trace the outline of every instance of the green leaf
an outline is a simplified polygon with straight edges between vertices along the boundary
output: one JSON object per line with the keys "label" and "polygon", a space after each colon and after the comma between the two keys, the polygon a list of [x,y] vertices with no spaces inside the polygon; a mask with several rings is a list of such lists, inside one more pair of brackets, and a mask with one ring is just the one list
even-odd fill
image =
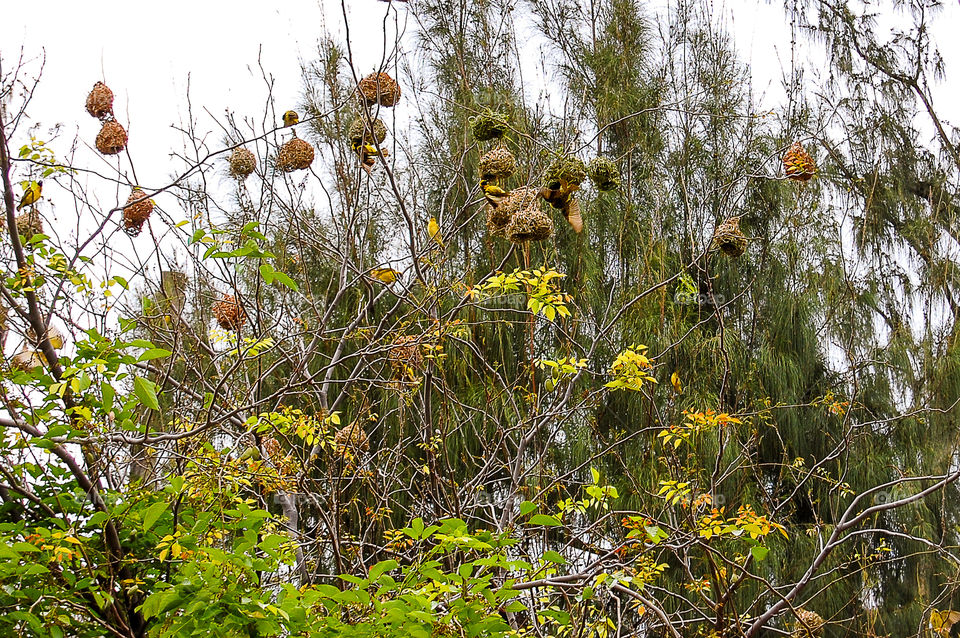
{"label": "green leaf", "polygon": [[138,360],[139,362],[155,359],[167,357],[173,354],[171,351],[159,348],[155,348],[148,350],[141,355]]}
{"label": "green leaf", "polygon": [[556,517],[544,514],[538,514],[533,516],[529,520],[529,524],[533,525],[556,526],[560,526],[563,524]]}
{"label": "green leaf", "polygon": [[750,548],[750,551],[754,559],[758,562],[763,561],[769,551],[769,548],[757,545]]}
{"label": "green leaf", "polygon": [[543,559],[553,563],[560,564],[567,564],[567,560],[563,556],[558,553],[554,551],[549,550],[543,553]]}
{"label": "green leaf", "polygon": [[393,570],[398,567],[398,562],[392,559],[379,562],[370,568],[369,573],[369,578],[372,582],[385,573]]}
{"label": "green leaf", "polygon": [[159,411],[160,408],[156,391],[156,384],[140,377],[135,377],[134,382],[134,392],[143,405],[151,409]]}
{"label": "green leaf", "polygon": [[535,503],[528,501],[523,501],[520,505],[520,510],[521,516],[525,516],[539,508]]}
{"label": "green leaf", "polygon": [[145,532],[152,528],[161,515],[166,511],[168,504],[162,501],[153,504],[145,511],[143,518],[143,528]]}

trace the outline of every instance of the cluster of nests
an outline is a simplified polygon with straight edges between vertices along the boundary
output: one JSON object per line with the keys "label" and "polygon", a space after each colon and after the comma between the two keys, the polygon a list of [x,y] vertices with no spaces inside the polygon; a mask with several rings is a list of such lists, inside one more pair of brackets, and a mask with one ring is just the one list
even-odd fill
{"label": "cluster of nests", "polygon": [[504,182],[517,171],[517,160],[503,141],[510,127],[507,115],[487,108],[470,119],[472,133],[478,142],[496,141],[496,145],[480,157],[478,168],[487,205],[485,210],[488,230],[491,236],[506,238],[515,243],[547,240],[553,233],[552,217],[538,204],[541,198],[562,213],[575,232],[580,233],[584,227],[579,205],[574,195],[588,176],[599,191],[614,190],[620,186],[620,172],[614,161],[605,157],[597,157],[587,164],[572,155],[558,155],[544,172],[542,185],[538,187],[526,186],[507,191],[503,186]]}

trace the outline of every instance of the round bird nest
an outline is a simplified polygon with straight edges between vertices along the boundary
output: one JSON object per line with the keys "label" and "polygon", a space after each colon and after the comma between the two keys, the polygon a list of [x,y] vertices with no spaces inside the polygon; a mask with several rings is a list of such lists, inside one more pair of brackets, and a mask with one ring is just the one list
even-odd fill
{"label": "round bird nest", "polygon": [[392,366],[397,373],[401,374],[405,373],[410,376],[415,376],[415,371],[423,367],[424,359],[416,336],[412,335],[400,336],[391,347],[389,353],[389,359]]}
{"label": "round bird nest", "polygon": [[312,164],[315,154],[313,146],[307,142],[298,138],[294,137],[283,145],[278,154],[276,162],[279,169],[284,172],[290,172],[307,168]]}
{"label": "round bird nest", "polygon": [[506,237],[513,243],[522,243],[528,241],[542,241],[548,239],[553,234],[554,226],[551,217],[535,204],[519,210],[513,214],[510,221],[505,230]]}
{"label": "round bird nest", "polygon": [[229,158],[230,176],[241,179],[245,178],[254,172],[256,165],[256,158],[253,152],[246,148],[238,147],[233,150]]}
{"label": "round bird nest", "polygon": [[470,118],[469,121],[475,140],[482,142],[500,138],[508,131],[508,115],[486,108],[479,114]]}
{"label": "round bird nest", "polygon": [[484,209],[486,220],[486,224],[488,232],[491,236],[498,237],[505,237],[505,229],[510,220],[510,215],[502,215],[502,207],[487,203]]}
{"label": "round bird nest", "polygon": [[824,619],[820,615],[815,612],[801,609],[797,611],[797,621],[795,624],[795,629],[792,635],[796,638],[821,638],[823,634],[823,630],[825,623]]}
{"label": "round bird nest", "polygon": [[399,84],[388,74],[380,72],[368,75],[359,82],[357,91],[359,98],[368,105],[379,104],[384,107],[392,107],[400,100],[401,92]]}
{"label": "round bird nest", "polygon": [[552,185],[558,183],[579,186],[587,175],[587,171],[583,161],[573,156],[565,155],[556,158],[547,168],[544,174],[545,183],[552,188]]}
{"label": "round bird nest", "polygon": [[816,173],[816,165],[812,157],[804,148],[800,142],[794,142],[782,159],[786,175],[789,179],[801,182],[805,182],[811,179]]}
{"label": "round bird nest", "polygon": [[485,209],[487,220],[487,229],[492,236],[505,237],[507,228],[512,218],[518,211],[532,207],[536,208],[538,193],[537,188],[527,187],[521,187],[510,191],[496,207],[489,203]]}
{"label": "round bird nest", "polygon": [[613,190],[619,187],[621,183],[621,174],[617,166],[614,161],[606,157],[600,156],[591,160],[587,166],[587,173],[591,181],[599,191],[608,191]]}
{"label": "round bird nest", "polygon": [[43,223],[39,213],[32,207],[16,217],[16,225],[19,236],[20,235],[28,240],[35,235],[43,233],[44,229]]}
{"label": "round bird nest", "polygon": [[714,234],[712,243],[714,247],[718,249],[726,255],[732,257],[739,257],[745,252],[748,242],[746,237],[739,228],[739,217],[733,217],[728,219],[718,226]]}
{"label": "round bird nest", "polygon": [[11,360],[11,367],[25,372],[32,372],[43,365],[44,360],[41,354],[35,351],[23,350],[15,355]]}
{"label": "round bird nest", "polygon": [[123,215],[124,231],[131,236],[135,236],[139,235],[145,222],[146,222],[152,212],[154,205],[153,201],[149,199],[144,191],[138,187],[134,187],[129,196],[123,211]]}
{"label": "round bird nest", "polygon": [[352,123],[348,132],[349,139],[351,143],[381,144],[387,138],[387,126],[379,119],[374,119],[372,132],[366,121],[362,118],[357,118]]}
{"label": "round bird nest", "polygon": [[125,130],[119,123],[114,120],[105,121],[98,135],[95,142],[96,147],[101,154],[108,155],[113,155],[118,154],[125,149],[128,141],[128,136]]}
{"label": "round bird nest", "polygon": [[222,329],[232,331],[239,331],[246,321],[246,315],[239,303],[233,295],[225,294],[221,301],[213,305],[212,310],[218,324]]}
{"label": "round bird nest", "polygon": [[482,180],[496,180],[508,178],[516,171],[517,166],[516,157],[505,147],[499,146],[482,155],[479,160],[478,165],[478,169]]}
{"label": "round bird nest", "polygon": [[338,430],[335,434],[334,440],[337,447],[343,450],[352,452],[355,455],[361,452],[365,452],[369,450],[369,439],[358,421],[355,421],[350,424]]}
{"label": "round bird nest", "polygon": [[102,82],[97,81],[86,98],[86,110],[92,116],[101,119],[112,117],[113,113],[113,104],[114,96],[112,91]]}

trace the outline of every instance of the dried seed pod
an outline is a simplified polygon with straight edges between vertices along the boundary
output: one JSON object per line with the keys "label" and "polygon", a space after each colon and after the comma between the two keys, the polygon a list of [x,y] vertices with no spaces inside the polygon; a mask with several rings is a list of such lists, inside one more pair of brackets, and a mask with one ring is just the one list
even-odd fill
{"label": "dried seed pod", "polygon": [[509,129],[507,115],[487,108],[479,114],[469,119],[470,126],[475,139],[481,142],[501,138]]}
{"label": "dried seed pod", "polygon": [[547,187],[570,191],[575,190],[587,176],[586,168],[582,160],[570,155],[564,155],[558,157],[549,165],[544,173],[544,181]]}
{"label": "dried seed pod", "polygon": [[351,144],[361,143],[368,144],[380,144],[387,138],[387,126],[379,119],[373,119],[372,129],[363,118],[357,118],[352,123],[348,132],[348,136]]}
{"label": "dried seed pod", "polygon": [[587,166],[587,173],[591,181],[599,191],[606,191],[613,190],[619,187],[621,183],[621,174],[616,164],[609,158],[600,156],[593,159]]}
{"label": "dried seed pod", "polygon": [[301,139],[294,137],[283,145],[278,154],[276,162],[278,169],[284,172],[289,172],[306,169],[312,164],[315,154],[313,146]]}
{"label": "dried seed pod", "polygon": [[105,155],[114,155],[123,151],[126,147],[128,141],[128,137],[126,131],[119,123],[114,120],[104,121],[102,128],[97,137],[95,144],[99,152]]}
{"label": "dried seed pod", "polygon": [[11,361],[11,365],[14,369],[21,370],[25,372],[31,372],[44,365],[45,359],[41,353],[25,349],[15,355]]}
{"label": "dried seed pod", "polygon": [[713,247],[719,249],[726,255],[732,257],[739,257],[745,252],[748,242],[746,237],[739,228],[739,217],[733,217],[728,219],[718,226],[716,230],[712,241]]}
{"label": "dried seed pod", "polygon": [[368,75],[359,82],[357,91],[358,97],[368,105],[377,104],[386,107],[392,107],[399,101],[401,94],[400,86],[392,77],[385,73],[380,72]]}
{"label": "dried seed pod", "polygon": [[424,359],[416,336],[412,335],[406,335],[398,338],[390,349],[389,354],[389,359],[392,366],[397,373],[401,374],[405,373],[410,376],[414,376],[416,370],[420,369],[423,365]]}
{"label": "dried seed pod", "polygon": [[782,160],[785,170],[786,176],[795,181],[805,182],[812,178],[816,173],[816,165],[812,157],[799,142],[794,142],[784,156]]}
{"label": "dried seed pod", "polygon": [[153,201],[149,199],[144,191],[138,187],[134,187],[129,196],[123,211],[124,231],[131,236],[136,236],[140,234],[142,227],[149,217],[154,207]]}
{"label": "dried seed pod", "polygon": [[20,235],[28,240],[35,235],[44,233],[44,228],[41,216],[34,208],[30,208],[16,217],[16,225],[19,236]]}
{"label": "dried seed pod", "polygon": [[796,612],[797,618],[796,626],[792,635],[796,638],[822,638],[825,622],[823,618],[815,612],[801,609]]}
{"label": "dried seed pod", "polygon": [[113,116],[113,104],[114,96],[112,91],[102,82],[97,81],[86,98],[86,110],[91,116],[102,119]]}
{"label": "dried seed pod", "polygon": [[483,154],[480,158],[478,164],[478,170],[482,180],[496,180],[508,178],[516,171],[517,165],[516,159],[512,153],[504,146],[499,146]]}
{"label": "dried seed pod", "polygon": [[246,315],[239,303],[233,295],[225,294],[221,301],[213,305],[212,310],[218,324],[222,329],[232,331],[239,331],[246,321]]}
{"label": "dried seed pod", "polygon": [[510,221],[505,230],[506,237],[513,243],[522,243],[528,241],[542,241],[547,239],[553,234],[554,226],[550,215],[541,210],[539,206],[534,205],[520,210],[513,214]]}
{"label": "dried seed pod", "polygon": [[256,167],[256,158],[253,152],[245,148],[239,147],[232,151],[229,160],[230,173],[233,177],[242,179],[252,174]]}

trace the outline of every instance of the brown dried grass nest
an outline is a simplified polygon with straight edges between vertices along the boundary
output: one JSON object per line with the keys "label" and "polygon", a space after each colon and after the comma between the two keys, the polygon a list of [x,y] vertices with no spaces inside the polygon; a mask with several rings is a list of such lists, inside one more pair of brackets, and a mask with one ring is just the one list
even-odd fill
{"label": "brown dried grass nest", "polygon": [[34,208],[30,208],[16,217],[17,233],[28,240],[35,235],[44,233],[44,228],[41,216]]}
{"label": "brown dried grass nest", "polygon": [[144,191],[138,187],[134,187],[131,192],[123,209],[123,215],[124,231],[131,236],[135,236],[139,235],[144,224],[151,214],[154,207],[153,201],[149,199]]}
{"label": "brown dried grass nest", "polygon": [[395,371],[401,373],[405,372],[411,375],[423,366],[424,360],[416,335],[408,335],[399,337],[391,347],[389,353],[389,359],[391,364]]}
{"label": "brown dried grass nest", "polygon": [[239,331],[246,321],[246,314],[236,299],[233,295],[225,294],[221,301],[213,305],[212,310],[218,324],[222,329],[232,331]]}
{"label": "brown dried grass nest", "polygon": [[492,149],[481,156],[478,163],[478,170],[482,180],[496,180],[508,178],[516,171],[517,165],[515,156],[504,146],[499,146]]}
{"label": "brown dried grass nest", "polygon": [[824,619],[820,615],[815,612],[801,609],[797,611],[797,621],[795,624],[795,629],[792,635],[796,638],[820,638],[823,634],[823,630],[825,623]]}
{"label": "brown dried grass nest", "polygon": [[732,257],[739,257],[745,252],[748,242],[746,237],[739,228],[739,217],[732,217],[720,224],[715,231],[712,242],[713,246],[718,249],[726,255]]}
{"label": "brown dried grass nest", "polygon": [[335,434],[334,440],[337,448],[343,451],[348,451],[355,455],[361,452],[365,452],[369,450],[369,439],[358,421],[355,421],[350,424],[338,430]]}
{"label": "brown dried grass nest", "polygon": [[794,142],[782,159],[786,175],[789,179],[801,182],[805,182],[811,179],[816,173],[817,169],[816,164],[812,157],[804,148],[800,142]]}
{"label": "brown dried grass nest", "polygon": [[256,158],[253,152],[245,148],[235,148],[232,152],[229,158],[230,175],[234,177],[242,179],[247,177],[254,172],[256,165]]}
{"label": "brown dried grass nest", "polygon": [[352,123],[349,129],[348,134],[349,139],[352,144],[357,143],[378,144],[383,143],[387,136],[387,126],[379,119],[373,119],[372,130],[365,120],[361,118],[357,118]]}
{"label": "brown dried grass nest", "polygon": [[11,360],[11,367],[25,372],[31,372],[40,367],[44,364],[44,358],[41,353],[35,351],[23,350],[15,355]]}
{"label": "brown dried grass nest", "polygon": [[103,82],[97,81],[87,97],[85,106],[88,113],[92,116],[101,119],[101,120],[113,116],[113,108],[114,94]]}
{"label": "brown dried grass nest", "polygon": [[114,155],[123,151],[126,147],[128,141],[128,137],[126,131],[119,123],[114,120],[105,121],[95,141],[96,147],[101,154],[108,155]]}
{"label": "brown dried grass nest", "polygon": [[399,84],[388,74],[380,72],[368,75],[359,82],[357,91],[360,98],[368,105],[379,104],[385,107],[393,107],[399,100],[401,96],[401,90]]}
{"label": "brown dried grass nest", "polygon": [[542,241],[548,239],[553,234],[554,226],[550,215],[541,210],[539,206],[534,205],[519,210],[513,214],[510,221],[505,230],[506,237],[513,243],[521,243],[529,241]]}
{"label": "brown dried grass nest", "polygon": [[306,169],[311,165],[314,159],[315,153],[313,146],[304,140],[294,137],[283,145],[278,154],[276,162],[279,169],[283,172],[289,172]]}

